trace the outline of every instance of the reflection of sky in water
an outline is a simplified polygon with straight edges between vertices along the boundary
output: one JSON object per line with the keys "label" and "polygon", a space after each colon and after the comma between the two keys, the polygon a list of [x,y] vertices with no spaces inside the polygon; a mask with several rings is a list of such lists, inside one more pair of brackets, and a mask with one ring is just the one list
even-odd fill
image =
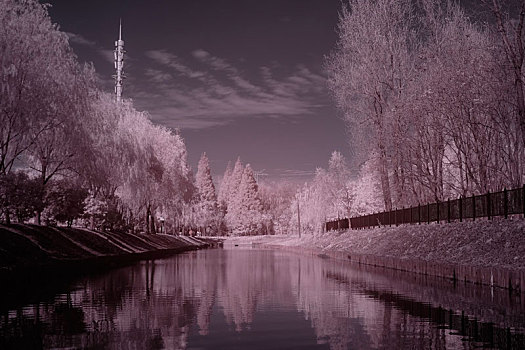
{"label": "reflection of sky in water", "polygon": [[522,300],[509,296],[508,292],[454,284],[444,281],[391,271],[364,269],[343,262],[277,251],[232,249],[197,251],[154,262],[145,262],[76,281],[67,292],[40,298],[40,302],[18,307],[8,305],[0,317],[0,348],[46,348],[57,347],[133,349],[174,349],[324,348],[328,349],[409,348],[452,349],[487,344],[499,347],[520,348],[524,343],[525,314]]}

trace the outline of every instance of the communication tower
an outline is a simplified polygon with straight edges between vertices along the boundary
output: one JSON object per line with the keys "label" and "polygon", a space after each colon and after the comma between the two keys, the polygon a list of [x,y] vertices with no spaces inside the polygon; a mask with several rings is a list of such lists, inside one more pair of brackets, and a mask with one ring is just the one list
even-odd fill
{"label": "communication tower", "polygon": [[115,80],[115,87],[116,101],[120,103],[122,94],[122,83],[125,76],[123,71],[124,59],[124,41],[122,40],[121,29],[121,20],[119,26],[119,39],[115,43],[115,47],[114,54],[116,74],[112,76]]}

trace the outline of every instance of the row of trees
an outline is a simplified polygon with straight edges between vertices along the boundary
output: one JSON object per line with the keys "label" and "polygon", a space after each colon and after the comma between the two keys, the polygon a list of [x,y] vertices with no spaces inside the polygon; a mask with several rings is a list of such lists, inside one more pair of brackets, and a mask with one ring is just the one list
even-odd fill
{"label": "row of trees", "polygon": [[338,45],[326,61],[329,77],[329,86],[352,134],[353,145],[373,167],[379,178],[384,209],[406,206],[508,187],[517,187],[525,182],[525,124],[524,73],[523,69],[525,33],[523,29],[525,14],[525,2],[520,1],[516,19],[505,13],[497,0],[485,4],[485,8],[493,14],[488,22],[473,22],[456,2],[436,0],[350,0],[341,12]]}
{"label": "row of trees", "polygon": [[525,2],[517,19],[506,16],[496,0],[487,5],[494,15],[492,23],[474,23],[457,4],[438,0],[350,0],[341,13],[338,45],[326,61],[330,88],[352,133],[353,146],[363,155],[361,171],[352,177],[346,161],[338,151],[332,154],[327,169],[318,169],[312,182],[299,188],[286,184],[257,186],[252,168],[238,159],[233,168],[228,165],[217,193],[206,154],[201,157],[195,179],[188,164],[185,143],[178,133],[151,123],[147,114],[136,110],[130,101],[115,102],[114,97],[97,89],[93,66],[79,64],[69,45],[67,36],[51,23],[46,7],[33,0],[0,0],[0,219],[5,222],[23,222],[36,215],[36,222],[71,222],[80,218],[89,226],[98,228],[177,232],[191,228],[206,234],[230,233],[236,235],[295,231],[299,215],[304,229],[317,231],[327,219],[445,199],[449,197],[521,185],[525,180],[525,108],[523,75]]}
{"label": "row of trees", "polygon": [[138,230],[150,233],[159,231],[210,234],[223,234],[227,232],[237,235],[273,232],[271,197],[276,193],[267,191],[264,203],[250,165],[243,166],[239,158],[233,169],[227,168],[217,197],[207,156],[203,154],[199,162],[195,180],[187,163],[186,147],[181,136],[161,126],[152,124],[147,114],[136,110],[130,101],[116,102],[113,95],[100,91],[96,86],[96,75],[92,66],[79,64],[68,42],[68,37],[51,22],[46,7],[35,0],[0,0],[0,219],[4,222],[24,222],[35,217],[38,224],[66,223],[71,226],[75,219],[93,228],[108,229]]}
{"label": "row of trees", "polygon": [[195,179],[188,164],[186,148],[181,135],[161,126],[152,124],[147,114],[136,110],[130,101],[116,102],[113,95],[100,91],[96,86],[96,74],[92,66],[79,64],[68,42],[68,37],[51,22],[46,7],[35,0],[0,0],[0,220],[8,224],[13,221],[24,222],[35,217],[38,224],[66,223],[71,226],[74,220],[92,228],[105,229],[139,230],[150,233],[158,231],[189,234],[224,234],[228,232],[237,235],[273,232],[271,197],[276,193],[266,191],[264,203],[250,165],[243,166],[240,160],[226,170],[217,197],[206,153],[201,156]]}
{"label": "row of trees", "polygon": [[[314,180],[300,187],[285,183],[262,185],[257,197],[248,187],[240,161],[226,171],[218,193],[219,211],[225,215],[224,222],[234,234],[265,233],[269,222],[276,233],[320,232],[327,220],[433,201],[519,186],[525,182],[525,121],[524,74],[523,70],[525,33],[523,29],[525,17],[525,2],[521,1],[517,19],[505,14],[498,0],[482,2],[492,15],[489,22],[473,22],[456,2],[436,0],[349,0],[341,13],[337,47],[326,61],[330,88],[351,132],[354,154],[361,157],[360,171],[351,175],[347,162],[339,152],[332,152],[327,169],[317,168]],[[255,197],[261,198],[248,205],[242,204]]]}
{"label": "row of trees", "polygon": [[347,161],[340,152],[334,151],[329,160],[327,169],[317,168],[313,181],[305,184],[297,190],[289,202],[288,221],[287,231],[294,233],[298,231],[318,233],[323,231],[324,223],[329,220],[360,215],[372,211],[379,211],[382,207],[380,193],[380,180],[377,174],[377,160],[373,158],[365,163],[356,177],[351,174]]}
{"label": "row of trees", "polygon": [[271,212],[272,206],[269,200],[279,194],[277,190],[270,193],[261,194],[252,169],[248,163],[245,167],[239,157],[232,170],[231,163],[229,163],[222,178],[218,191],[216,191],[211,172],[208,158],[205,153],[201,156],[198,166],[195,184],[195,195],[191,201],[185,204],[184,208],[185,226],[194,228],[201,235],[215,235],[219,234],[240,235],[273,234],[274,218]]}
{"label": "row of trees", "polygon": [[229,163],[223,176],[219,192],[219,205],[224,216],[227,227],[233,235],[243,235],[264,234],[273,233],[273,223],[270,217],[263,207],[258,185],[255,179],[253,170],[248,163],[245,167],[238,158],[232,170]]}
{"label": "row of trees", "polygon": [[74,219],[82,217],[93,227],[138,229],[150,232],[155,230],[156,218],[169,213],[165,226],[174,228],[181,220],[183,203],[190,203],[195,191],[191,173],[186,160],[186,149],[182,137],[163,127],[152,124],[146,113],[135,110],[130,102],[116,103],[112,95],[99,91],[96,87],[96,76],[92,66],[79,64],[68,43],[68,37],[51,22],[46,7],[33,0],[0,0],[0,207],[2,220],[8,223],[13,219],[23,222],[36,214],[37,223],[59,221],[71,224]]}

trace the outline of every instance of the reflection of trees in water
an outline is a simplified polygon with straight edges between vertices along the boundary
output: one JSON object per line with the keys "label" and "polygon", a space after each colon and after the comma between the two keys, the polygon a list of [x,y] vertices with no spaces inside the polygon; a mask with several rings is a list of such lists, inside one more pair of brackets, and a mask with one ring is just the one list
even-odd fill
{"label": "reflection of trees in water", "polygon": [[256,254],[252,251],[226,251],[224,262],[227,270],[219,282],[219,305],[222,309],[228,324],[234,324],[236,332],[250,328],[255,313],[260,303],[270,303],[274,301],[292,301],[290,271],[284,267],[288,265],[282,262],[272,251],[263,251]]}
{"label": "reflection of trees in water", "polygon": [[[325,271],[325,279],[337,283],[343,291],[351,291],[350,295],[362,301],[353,304],[363,309],[357,313],[369,313],[369,317],[363,318],[363,325],[372,338],[377,337],[374,342],[375,346],[390,348],[407,348],[411,347],[435,349],[453,348],[467,346],[461,339],[467,339],[472,343],[498,348],[521,349],[525,344],[525,337],[523,333],[523,305],[513,305],[513,299],[507,294],[507,298],[489,293],[482,297],[486,291],[473,286],[463,287],[456,290],[444,288],[443,283],[431,278],[424,282],[411,283],[413,276],[385,270],[380,274],[354,268],[350,269],[345,265],[341,268],[333,268],[338,264],[334,263]],[[456,312],[458,305],[473,312],[468,316],[463,312]],[[374,312],[365,307],[366,303],[381,307]],[[506,316],[510,316],[505,323],[499,311],[508,310]],[[382,331],[374,329],[374,325],[382,325]],[[481,315],[484,321],[477,320],[477,315]],[[519,332],[510,332],[511,327]],[[448,305],[451,309],[443,308]],[[382,314],[383,320],[378,319]],[[376,321],[372,315],[376,315]]]}
{"label": "reflection of trees in water", "polygon": [[[509,331],[498,312],[508,309],[508,305],[488,307],[489,302],[470,290],[444,290],[429,282],[411,281],[396,275],[389,276],[357,268],[336,261],[272,251],[215,250],[189,253],[169,259],[154,262],[150,261],[77,282],[72,292],[57,295],[54,300],[18,309],[0,316],[0,348],[39,348],[46,347],[172,349],[183,349],[187,347],[190,333],[205,336],[209,334],[212,313],[221,313],[232,330],[241,331],[250,329],[256,313],[291,305],[310,322],[319,344],[327,344],[333,349],[360,348],[430,348],[463,347],[461,338],[466,337],[478,342],[493,344],[498,347],[518,348],[525,340],[523,336]],[[473,312],[478,308],[484,322],[479,322],[451,310],[455,304]],[[508,311],[519,324],[524,325],[519,315],[523,305]],[[502,301],[503,297],[492,295],[491,302]],[[451,329],[460,336],[451,336]]]}
{"label": "reflection of trees in water", "polygon": [[86,332],[86,325],[84,321],[84,313],[82,309],[74,306],[71,300],[71,296],[68,292],[62,299],[53,304],[34,305],[29,307],[19,308],[16,311],[7,313],[0,318],[0,349],[9,349],[43,348],[54,347],[63,347],[68,342],[64,335],[67,334],[77,335]]}
{"label": "reflection of trees in water", "polygon": [[190,284],[185,285],[181,284],[188,275],[187,271],[177,275],[178,264],[157,265],[153,262],[145,262],[136,266],[115,270],[108,274],[97,278],[86,279],[78,284],[75,290],[66,295],[59,295],[49,303],[37,305],[32,309],[27,307],[2,317],[0,327],[1,336],[0,345],[2,349],[43,348],[133,348],[138,349],[185,348],[190,327],[199,306],[199,298],[192,293]]}
{"label": "reflection of trees in water", "polygon": [[[297,256],[297,263],[298,267],[293,269],[299,274],[295,281],[297,285],[293,287],[297,290],[297,309],[304,313],[306,318],[310,319],[319,343],[328,343],[331,349],[346,349],[350,343],[354,348],[367,349],[374,345],[373,336],[362,325],[376,325],[375,318],[379,312],[378,305],[367,301],[355,296],[349,291],[340,287],[333,281],[326,278],[326,265],[323,260],[307,257]],[[366,317],[371,318],[371,322],[364,319]],[[363,308],[367,312],[360,312]]]}
{"label": "reflection of trees in water", "polygon": [[[311,323],[319,342],[327,342],[331,349],[362,348],[426,348],[433,349],[452,348],[468,346],[461,339],[466,339],[477,344],[484,344],[505,348],[521,348],[525,342],[523,328],[519,329],[520,334],[510,331],[511,327],[523,326],[523,305],[512,306],[513,300],[486,290],[477,290],[471,285],[467,287],[449,288],[449,284],[429,279],[423,284],[421,280],[410,282],[413,277],[409,274],[392,273],[384,270],[380,273],[368,272],[364,269],[351,268],[348,264],[336,261],[297,256],[296,261],[290,265],[293,284],[292,288],[297,291],[297,307]],[[470,311],[471,318],[451,310],[455,305]],[[483,318],[483,322],[475,318],[478,314]],[[445,309],[439,306],[448,305],[451,309]],[[499,327],[493,322],[500,322]],[[397,294],[400,290],[404,294]]]}

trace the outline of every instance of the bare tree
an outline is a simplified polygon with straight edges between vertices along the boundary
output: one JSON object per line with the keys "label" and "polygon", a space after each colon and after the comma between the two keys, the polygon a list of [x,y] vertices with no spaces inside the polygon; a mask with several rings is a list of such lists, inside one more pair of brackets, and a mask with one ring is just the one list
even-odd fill
{"label": "bare tree", "polygon": [[[403,94],[404,87],[409,78],[411,69],[410,49],[414,39],[412,30],[413,6],[411,1],[380,0],[374,1],[350,0],[347,7],[343,7],[339,24],[339,39],[336,49],[327,59],[327,68],[329,72],[329,85],[338,105],[344,112],[345,119],[351,128],[371,133],[379,158],[379,170],[385,207],[388,211],[392,206],[389,153],[398,135],[392,134],[403,129],[396,126],[397,121],[392,115],[397,98]],[[397,183],[401,182],[398,178]]]}
{"label": "bare tree", "polygon": [[486,0],[485,3],[490,5],[492,11],[496,19],[497,27],[502,43],[514,80],[515,93],[516,99],[517,113],[516,117],[521,131],[523,144],[525,145],[525,88],[524,83],[525,45],[525,32],[524,28],[525,20],[525,0],[520,0],[518,7],[518,18],[515,20],[510,19],[508,15],[504,11],[500,0],[493,0],[490,2]]}

